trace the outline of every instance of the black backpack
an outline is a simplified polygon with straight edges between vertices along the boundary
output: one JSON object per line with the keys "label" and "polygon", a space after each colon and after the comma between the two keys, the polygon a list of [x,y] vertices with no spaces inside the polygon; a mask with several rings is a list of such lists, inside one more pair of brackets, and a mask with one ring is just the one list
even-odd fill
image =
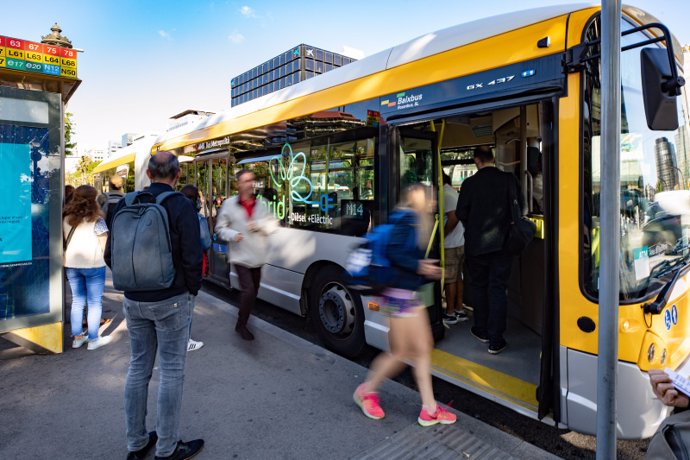
{"label": "black backpack", "polygon": [[155,198],[148,192],[134,192],[124,195],[125,205],[113,217],[111,233],[111,265],[114,287],[119,290],[133,292],[159,290],[169,288],[174,281],[175,275],[172,252],[168,214],[162,203],[171,196],[183,194],[171,191],[162,193]]}

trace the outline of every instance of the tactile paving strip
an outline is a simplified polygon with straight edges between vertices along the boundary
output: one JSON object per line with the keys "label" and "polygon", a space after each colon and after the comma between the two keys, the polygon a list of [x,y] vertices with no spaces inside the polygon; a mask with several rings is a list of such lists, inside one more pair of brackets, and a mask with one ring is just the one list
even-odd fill
{"label": "tactile paving strip", "polygon": [[470,433],[454,426],[439,426],[432,428],[424,428],[413,425],[394,435],[383,443],[368,451],[359,454],[352,458],[358,460],[370,460],[389,459],[393,460],[418,459],[452,459],[475,460],[485,459],[489,460],[506,460],[515,458],[502,450],[484,442]]}

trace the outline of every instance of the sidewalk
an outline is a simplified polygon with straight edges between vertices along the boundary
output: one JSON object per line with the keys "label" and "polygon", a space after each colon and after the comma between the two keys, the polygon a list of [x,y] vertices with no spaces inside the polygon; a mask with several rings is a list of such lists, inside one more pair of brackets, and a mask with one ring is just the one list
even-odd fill
{"label": "sidewalk", "polygon": [[[257,340],[245,343],[233,330],[237,309],[205,293],[199,293],[193,323],[193,338],[206,342],[204,347],[188,356],[180,433],[184,441],[204,437],[206,444],[198,459],[337,459],[426,458],[497,459],[506,458],[547,459],[556,457],[464,414],[459,413],[456,425],[423,429],[415,423],[421,404],[417,392],[394,382],[386,382],[381,389],[381,401],[388,414],[381,422],[366,419],[352,401],[352,392],[366,374],[366,369],[254,317],[249,322]],[[127,455],[124,429],[123,390],[129,355],[129,340],[120,307],[121,295],[107,286],[103,311],[114,318],[105,331],[115,338],[110,345],[94,351],[67,349],[63,355],[47,356],[32,355],[14,359],[0,359],[0,459],[42,459],[53,458],[123,459]],[[148,429],[155,429],[155,397],[158,387],[158,374],[155,370],[150,388]]]}

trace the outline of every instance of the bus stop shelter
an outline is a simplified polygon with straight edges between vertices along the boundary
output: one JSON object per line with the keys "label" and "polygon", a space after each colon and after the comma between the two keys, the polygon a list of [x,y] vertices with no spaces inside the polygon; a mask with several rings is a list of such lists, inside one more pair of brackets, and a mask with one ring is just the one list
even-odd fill
{"label": "bus stop shelter", "polygon": [[61,353],[63,348],[62,334],[64,301],[61,215],[64,185],[64,118],[65,106],[80,84],[76,71],[77,53],[55,24],[53,32],[38,43],[0,35],[0,182],[4,195],[0,202],[0,333],[6,339],[39,352]]}

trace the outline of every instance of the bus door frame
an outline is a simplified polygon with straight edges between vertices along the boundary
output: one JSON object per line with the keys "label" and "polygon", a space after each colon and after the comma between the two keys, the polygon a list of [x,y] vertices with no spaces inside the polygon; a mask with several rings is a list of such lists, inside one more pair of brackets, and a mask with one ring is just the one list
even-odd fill
{"label": "bus door frame", "polygon": [[[439,185],[438,181],[439,177],[438,172],[440,165],[438,161],[438,133],[427,131],[422,132],[411,129],[404,126],[412,123],[390,123],[384,127],[386,143],[385,150],[388,154],[387,163],[388,167],[386,181],[381,189],[386,191],[387,202],[382,204],[386,218],[394,209],[399,199],[401,191],[399,187],[400,179],[400,139],[406,137],[431,141],[432,163],[432,187],[438,192]],[[442,322],[442,302],[441,283],[437,281],[434,285],[434,304],[428,309],[433,336],[436,341],[441,340],[446,332]],[[439,245],[441,226],[437,208],[435,212],[436,220],[436,231],[432,234],[433,242],[430,247],[440,255]]]}
{"label": "bus door frame", "polygon": [[[559,307],[558,234],[558,128],[558,113],[559,99],[563,93],[562,89],[546,93],[507,98],[502,100],[478,103],[455,108],[389,117],[385,139],[390,153],[389,163],[391,178],[398,174],[397,155],[398,145],[394,135],[394,129],[405,125],[422,123],[485,111],[490,111],[533,104],[538,105],[542,146],[544,193],[544,228],[549,231],[544,232],[545,245],[544,302],[539,384],[537,388],[538,416],[540,420],[549,415],[557,423],[561,420],[560,392],[561,382],[559,352]],[[389,196],[398,191],[389,179]],[[439,294],[439,312],[441,307]]]}
{"label": "bus door frame", "polygon": [[[225,167],[229,169],[230,156],[228,150],[224,150],[219,152],[211,152],[198,155],[193,158],[195,183],[198,189],[203,193],[206,204],[206,211],[211,215],[214,204],[214,198],[211,193],[213,184],[212,163],[215,160],[227,160]],[[215,223],[217,216],[207,215],[210,227],[210,233],[212,237],[212,245],[208,253],[208,273],[207,277],[221,283],[229,288],[230,287],[229,272],[230,268],[226,256],[221,257],[225,260],[224,266],[216,267],[218,261],[216,256],[215,245],[224,243],[215,240]],[[202,162],[208,169],[206,180],[204,184],[199,183],[200,176],[198,172],[198,165]],[[227,172],[226,177],[225,191],[228,192],[230,178]],[[217,273],[225,273],[225,276],[221,276]],[[216,269],[221,267],[221,271]]]}

